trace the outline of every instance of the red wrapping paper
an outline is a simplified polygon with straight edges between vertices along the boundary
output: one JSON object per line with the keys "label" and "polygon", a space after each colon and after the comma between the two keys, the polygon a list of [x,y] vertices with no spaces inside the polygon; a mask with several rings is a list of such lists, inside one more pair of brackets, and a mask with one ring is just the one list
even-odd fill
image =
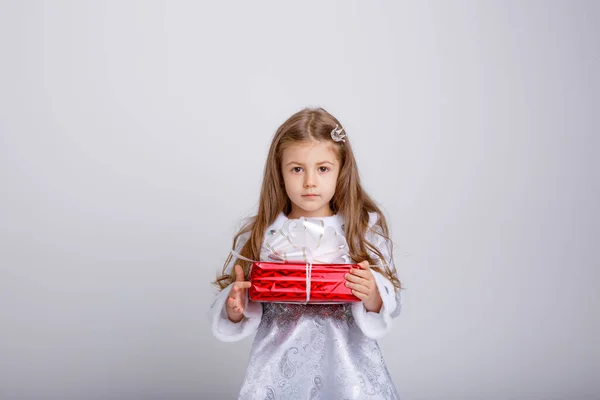
{"label": "red wrapping paper", "polygon": [[[253,264],[249,278],[251,283],[249,294],[249,300],[263,302],[288,302],[306,303],[307,299],[306,284],[306,264],[258,262]],[[346,280],[343,276],[353,268],[361,268],[356,264],[313,264],[312,267],[309,303],[334,303],[357,302],[361,300],[352,294],[350,289],[345,286]]]}

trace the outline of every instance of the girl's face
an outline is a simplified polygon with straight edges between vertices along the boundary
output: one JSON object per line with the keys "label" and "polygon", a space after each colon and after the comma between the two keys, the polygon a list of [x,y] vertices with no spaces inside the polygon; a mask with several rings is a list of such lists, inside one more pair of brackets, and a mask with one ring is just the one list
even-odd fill
{"label": "girl's face", "polygon": [[288,218],[311,217],[323,217],[333,215],[329,203],[335,192],[336,184],[340,166],[334,144],[320,141],[313,141],[293,144],[284,149],[282,156],[282,163],[281,168],[286,192],[292,204],[292,210]]}

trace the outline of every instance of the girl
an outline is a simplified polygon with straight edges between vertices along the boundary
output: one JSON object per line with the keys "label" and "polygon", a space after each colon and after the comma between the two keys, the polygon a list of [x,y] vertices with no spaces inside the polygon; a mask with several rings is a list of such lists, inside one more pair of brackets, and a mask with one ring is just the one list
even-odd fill
{"label": "girl", "polygon": [[[265,167],[257,215],[245,222],[233,240],[233,249],[245,259],[268,261],[282,256],[289,261],[305,262],[304,258],[273,249],[277,237],[293,238],[300,232],[306,235],[320,235],[318,240],[305,240],[303,251],[318,259],[321,242],[330,241],[337,243],[337,252],[329,253],[329,263],[360,263],[360,268],[354,268],[345,276],[346,284],[361,301],[353,303],[320,305],[308,304],[261,303],[249,301],[246,290],[251,286],[247,279],[251,262],[230,255],[215,283],[220,290],[211,307],[212,331],[222,341],[237,341],[256,332],[246,373],[239,399],[398,399],[397,394],[376,341],[391,329],[391,318],[398,316],[401,309],[401,285],[394,268],[391,242],[388,237],[388,228],[382,212],[361,186],[356,161],[344,129],[335,117],[321,108],[302,110],[289,118],[277,131],[272,141]],[[303,230],[292,232],[299,225]]]}

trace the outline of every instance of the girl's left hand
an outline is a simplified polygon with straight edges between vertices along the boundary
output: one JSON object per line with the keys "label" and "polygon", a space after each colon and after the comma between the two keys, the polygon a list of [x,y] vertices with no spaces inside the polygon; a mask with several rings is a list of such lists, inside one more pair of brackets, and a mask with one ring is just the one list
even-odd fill
{"label": "girl's left hand", "polygon": [[364,261],[358,264],[362,267],[359,269],[353,268],[345,275],[346,281],[346,286],[351,289],[353,294],[363,301],[364,306],[368,311],[375,312],[379,312],[382,305],[382,300],[378,290],[374,276],[370,268],[368,261]]}

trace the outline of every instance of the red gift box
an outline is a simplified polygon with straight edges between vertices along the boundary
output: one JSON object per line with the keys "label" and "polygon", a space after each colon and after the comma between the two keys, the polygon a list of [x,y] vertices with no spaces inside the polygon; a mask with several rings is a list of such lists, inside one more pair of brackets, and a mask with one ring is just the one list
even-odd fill
{"label": "red gift box", "polygon": [[307,303],[336,303],[357,302],[361,300],[352,294],[350,289],[344,285],[346,280],[344,276],[352,268],[361,268],[356,264],[313,264],[310,270],[310,296],[307,302],[307,264],[285,263],[257,262],[252,265],[249,279],[251,283],[249,294],[249,300],[263,302]]}

